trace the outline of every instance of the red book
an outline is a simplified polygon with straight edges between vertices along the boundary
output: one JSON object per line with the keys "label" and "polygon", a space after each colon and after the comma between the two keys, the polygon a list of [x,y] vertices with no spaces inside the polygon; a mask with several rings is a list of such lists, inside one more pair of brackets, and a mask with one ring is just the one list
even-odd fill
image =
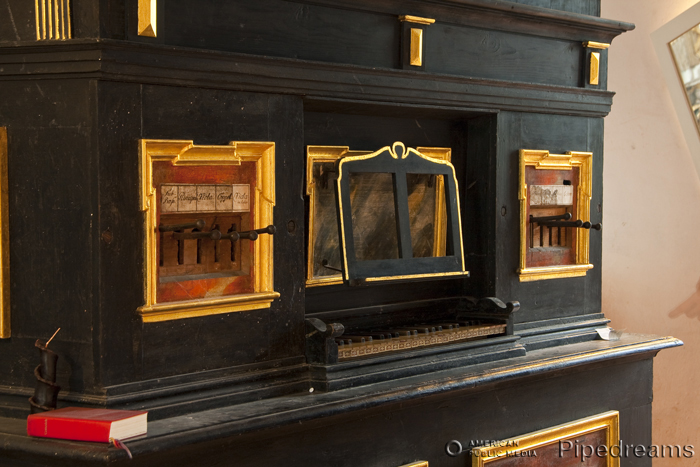
{"label": "red book", "polygon": [[123,440],[145,434],[147,430],[147,412],[139,411],[83,408],[70,407],[46,412],[29,415],[27,421],[27,433],[31,436],[97,442],[108,442],[112,439]]}

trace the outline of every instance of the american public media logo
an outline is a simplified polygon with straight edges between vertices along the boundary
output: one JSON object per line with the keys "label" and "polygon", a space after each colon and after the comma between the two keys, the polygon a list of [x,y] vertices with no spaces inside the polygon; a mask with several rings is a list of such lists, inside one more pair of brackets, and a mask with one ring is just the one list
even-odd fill
{"label": "american public media logo", "polygon": [[583,464],[589,459],[613,457],[611,458],[668,458],[691,459],[695,454],[693,445],[655,445],[625,444],[622,440],[618,443],[610,446],[604,444],[598,445],[586,444],[576,440],[557,440],[545,446],[520,446],[518,440],[471,440],[465,443],[456,440],[452,440],[445,444],[445,451],[448,456],[455,457],[465,454],[473,457],[502,458],[514,457],[551,459],[562,458],[578,458]]}
{"label": "american public media logo", "polygon": [[448,456],[452,457],[456,457],[462,454],[465,454],[482,457],[537,457],[537,452],[533,449],[520,449],[518,440],[506,440],[502,441],[496,440],[471,440],[464,445],[457,440],[451,440],[446,444],[445,449]]}

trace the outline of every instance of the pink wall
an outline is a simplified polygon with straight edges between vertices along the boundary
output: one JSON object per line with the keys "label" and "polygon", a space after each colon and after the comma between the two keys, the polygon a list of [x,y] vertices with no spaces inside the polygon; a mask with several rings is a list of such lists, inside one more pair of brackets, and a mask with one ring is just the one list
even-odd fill
{"label": "pink wall", "polygon": [[678,337],[686,343],[684,347],[662,351],[654,361],[653,440],[655,444],[694,444],[696,454],[693,459],[678,460],[658,459],[653,465],[700,465],[700,307],[700,179],[690,155],[655,52],[650,34],[695,4],[699,0],[602,0],[602,17],[636,23],[636,29],[615,39],[609,51],[609,89],[616,92],[612,113],[605,119],[604,211],[603,226],[603,310],[614,328],[632,332]]}

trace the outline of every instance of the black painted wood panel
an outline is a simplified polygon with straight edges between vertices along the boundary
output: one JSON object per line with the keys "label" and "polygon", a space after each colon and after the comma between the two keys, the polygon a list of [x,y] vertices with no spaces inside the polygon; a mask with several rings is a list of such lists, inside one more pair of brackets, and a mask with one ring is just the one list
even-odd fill
{"label": "black painted wood panel", "polygon": [[[370,14],[372,13],[345,10],[340,16],[335,9],[300,3],[271,0],[250,0],[234,2],[193,2],[185,0],[169,0],[162,24],[163,40],[170,44],[249,53],[330,62],[342,62],[360,65],[398,68],[399,22],[396,16]],[[237,18],[232,25],[231,18]]]}
{"label": "black painted wood panel", "polygon": [[[469,119],[461,130],[467,134],[466,181],[461,185],[463,210],[466,221],[463,230],[463,237],[467,266],[472,273],[469,281],[464,281],[467,286],[466,294],[474,296],[496,296],[495,284],[496,264],[496,245],[497,241],[496,228],[497,219],[502,215],[496,194],[496,181],[498,162],[497,153],[498,135],[498,118],[496,114]],[[503,300],[518,300],[515,296],[503,296]]]}
{"label": "black painted wood panel", "polygon": [[99,137],[98,141],[100,161],[98,168],[100,214],[96,241],[100,252],[99,271],[99,300],[97,353],[102,385],[107,386],[141,378],[141,339],[139,331],[142,322],[135,310],[143,304],[143,260],[143,237],[144,219],[139,210],[139,191],[138,140],[141,136],[142,109],[141,104],[142,90],[141,85],[109,82],[100,82],[98,86]]}
{"label": "black painted wood panel", "polygon": [[[18,362],[32,361],[39,355],[33,344],[36,339],[47,339],[60,327],[61,331],[52,344],[64,357],[58,367],[58,383],[67,391],[93,391],[94,385],[92,344],[94,339],[95,285],[93,267],[96,256],[92,242],[96,211],[93,144],[95,136],[95,82],[84,80],[64,80],[51,83],[4,83],[0,88],[0,125],[8,127],[9,210],[12,273],[11,277],[12,339],[1,343],[5,348],[1,357],[10,369]],[[3,384],[34,386],[33,366],[3,373]]]}
{"label": "black painted wood panel", "polygon": [[581,70],[581,57],[584,52],[581,42],[558,40],[472,27],[467,28],[451,24],[437,23],[426,28],[424,52],[426,71],[431,72],[491,79],[504,79],[509,81],[546,84],[575,87],[579,85]]}
{"label": "black painted wood panel", "polygon": [[27,9],[27,2],[18,2],[11,0],[2,0],[0,3],[0,33],[0,41],[27,41],[36,40],[36,32],[34,10],[33,6]]}

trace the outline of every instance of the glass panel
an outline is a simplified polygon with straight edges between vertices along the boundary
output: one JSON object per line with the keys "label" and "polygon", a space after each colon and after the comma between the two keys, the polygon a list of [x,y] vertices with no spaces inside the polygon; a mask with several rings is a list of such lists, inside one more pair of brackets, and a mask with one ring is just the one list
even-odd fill
{"label": "glass panel", "polygon": [[670,43],[673,57],[678,71],[685,89],[687,98],[691,108],[696,123],[700,128],[700,25],[697,25],[686,32]]}
{"label": "glass panel", "polygon": [[445,256],[446,232],[446,213],[444,179],[444,175],[416,174],[407,174],[408,199],[413,257],[436,257]]}
{"label": "glass panel", "polygon": [[393,175],[389,173],[351,173],[349,182],[351,203],[351,212],[353,220],[353,238],[356,258],[358,261],[392,259],[398,259],[399,255],[397,235],[397,227],[395,209]]}

